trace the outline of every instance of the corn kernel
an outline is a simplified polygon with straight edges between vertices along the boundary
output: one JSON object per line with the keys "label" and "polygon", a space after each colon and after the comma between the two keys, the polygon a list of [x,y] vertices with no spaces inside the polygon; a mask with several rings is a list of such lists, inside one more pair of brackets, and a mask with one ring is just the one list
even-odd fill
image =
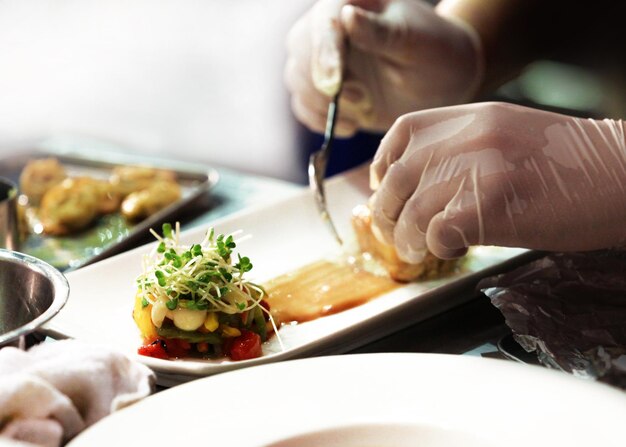
{"label": "corn kernel", "polygon": [[210,332],[214,332],[219,326],[217,315],[215,312],[208,312],[206,318],[204,322],[204,328],[205,328]]}
{"label": "corn kernel", "polygon": [[220,326],[222,334],[225,337],[237,337],[241,335],[241,332],[236,328],[226,325],[222,325]]}

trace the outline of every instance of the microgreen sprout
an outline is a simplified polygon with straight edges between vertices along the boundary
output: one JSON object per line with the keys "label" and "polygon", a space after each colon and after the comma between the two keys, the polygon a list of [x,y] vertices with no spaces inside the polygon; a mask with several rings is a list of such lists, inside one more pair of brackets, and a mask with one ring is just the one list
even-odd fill
{"label": "microgreen sprout", "polygon": [[154,250],[143,258],[143,272],[137,279],[143,306],[159,303],[171,311],[182,309],[216,312],[232,316],[253,310],[247,317],[254,318],[253,314],[260,315],[267,314],[281,347],[283,347],[275,322],[268,310],[260,304],[265,295],[264,289],[243,276],[252,270],[253,265],[250,259],[237,253],[234,263],[234,251],[237,247],[236,233],[230,235],[216,234],[213,228],[209,228],[201,242],[186,246],[180,242],[180,226],[178,222],[175,228],[166,223],[162,227],[162,237],[152,229],[150,231],[158,241]]}
{"label": "microgreen sprout", "polygon": [[227,235],[215,234],[213,228],[209,229],[201,243],[184,246],[179,242],[180,228],[178,223],[174,229],[170,223],[162,226],[162,236],[151,230],[159,242],[155,249],[144,260],[144,270],[137,281],[142,292],[143,299],[153,304],[158,300],[171,310],[181,307],[189,309],[216,311],[231,314],[239,313],[255,308],[265,295],[263,288],[247,280],[243,275],[252,269],[252,264],[249,258],[237,254],[237,262],[233,264],[231,260],[234,250],[237,246],[236,234]]}

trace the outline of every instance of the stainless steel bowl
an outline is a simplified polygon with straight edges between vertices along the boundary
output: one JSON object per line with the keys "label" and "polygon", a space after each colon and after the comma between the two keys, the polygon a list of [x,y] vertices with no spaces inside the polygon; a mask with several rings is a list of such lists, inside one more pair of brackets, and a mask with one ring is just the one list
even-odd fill
{"label": "stainless steel bowl", "polygon": [[69,295],[69,286],[65,276],[52,266],[34,257],[4,249],[0,249],[0,347],[11,345],[23,345],[28,344],[28,339],[34,337],[37,329],[59,312],[66,302]]}

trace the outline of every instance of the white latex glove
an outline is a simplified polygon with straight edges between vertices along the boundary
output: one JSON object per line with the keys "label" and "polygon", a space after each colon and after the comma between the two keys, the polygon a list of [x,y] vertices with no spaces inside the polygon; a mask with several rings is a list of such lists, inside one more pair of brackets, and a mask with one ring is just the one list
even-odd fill
{"label": "white latex glove", "polygon": [[623,121],[582,119],[503,103],[480,103],[422,111],[403,116],[393,126],[383,140],[371,166],[371,183],[376,191],[371,199],[373,222],[383,240],[395,244],[401,258],[410,262],[420,261],[425,247],[442,259],[462,256],[470,245],[495,245],[559,251],[584,251],[618,246],[626,242],[626,152],[625,127]]}
{"label": "white latex glove", "polygon": [[482,56],[478,36],[468,25],[439,15],[432,6],[419,0],[320,0],[293,26],[288,37],[288,59],[285,71],[286,84],[292,96],[292,108],[297,118],[313,131],[323,132],[329,100],[339,89],[342,74],[345,74],[337,126],[338,135],[349,136],[359,129],[385,132],[400,115],[420,109],[453,104],[470,100],[476,92],[482,79]]}

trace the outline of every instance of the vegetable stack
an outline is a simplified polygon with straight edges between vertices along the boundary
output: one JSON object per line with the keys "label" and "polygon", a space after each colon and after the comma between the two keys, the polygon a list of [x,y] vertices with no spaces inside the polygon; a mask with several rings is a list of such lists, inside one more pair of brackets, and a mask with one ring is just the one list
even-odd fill
{"label": "vegetable stack", "polygon": [[265,293],[264,288],[246,280],[243,276],[253,268],[250,258],[234,254],[236,243],[232,235],[217,234],[210,228],[201,242],[190,246],[182,246],[179,240],[179,226],[174,230],[170,224],[163,224],[163,237],[151,230],[153,235],[159,240],[158,246],[144,258],[143,272],[137,279],[138,291],[136,296],[133,317],[144,339],[144,345],[137,350],[140,354],[160,358],[206,357],[211,358],[227,356],[233,360],[245,360],[263,355],[261,345],[268,337],[268,329],[274,329],[268,305],[264,299]]}

